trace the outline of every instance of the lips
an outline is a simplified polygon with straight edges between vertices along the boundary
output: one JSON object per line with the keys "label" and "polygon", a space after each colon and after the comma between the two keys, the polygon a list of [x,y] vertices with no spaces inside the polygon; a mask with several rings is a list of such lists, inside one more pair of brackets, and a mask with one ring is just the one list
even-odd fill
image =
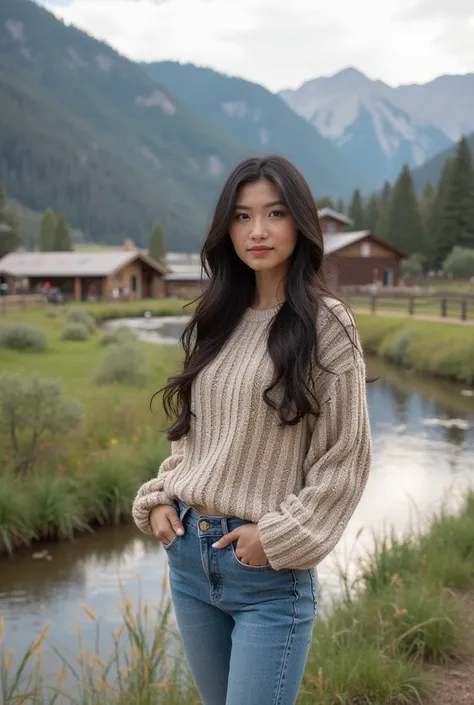
{"label": "lips", "polygon": [[272,249],[273,248],[265,247],[253,247],[255,248],[250,248],[250,251],[268,251]]}

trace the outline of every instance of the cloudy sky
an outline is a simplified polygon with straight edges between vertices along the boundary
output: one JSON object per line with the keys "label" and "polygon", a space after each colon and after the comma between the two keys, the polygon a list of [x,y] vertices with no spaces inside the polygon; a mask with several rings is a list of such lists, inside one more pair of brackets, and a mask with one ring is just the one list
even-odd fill
{"label": "cloudy sky", "polygon": [[258,82],[275,91],[287,87],[296,87],[306,80],[323,75],[330,75],[347,66],[354,66],[372,78],[379,78],[392,85],[427,81],[441,74],[474,72],[474,0],[36,0],[63,19],[106,41],[123,54],[136,60],[172,60],[188,61]]}

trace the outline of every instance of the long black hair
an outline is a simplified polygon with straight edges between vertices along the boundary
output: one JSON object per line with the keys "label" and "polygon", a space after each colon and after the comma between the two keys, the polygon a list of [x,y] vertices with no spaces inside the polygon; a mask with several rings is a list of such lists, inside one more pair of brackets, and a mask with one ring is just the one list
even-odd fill
{"label": "long black hair", "polygon": [[[291,256],[285,287],[285,299],[273,320],[268,336],[268,351],[274,366],[274,377],[272,383],[263,393],[264,401],[278,413],[282,425],[295,425],[308,414],[318,415],[320,409],[318,400],[308,384],[308,374],[315,364],[323,367],[318,355],[318,339],[316,323],[320,306],[325,306],[324,297],[338,298],[329,290],[324,270],[323,257],[324,253],[323,238],[315,202],[309,186],[300,172],[286,159],[278,155],[271,155],[264,158],[250,158],[239,164],[230,175],[219,196],[209,231],[200,254],[202,267],[210,279],[206,288],[199,298],[197,306],[181,337],[185,358],[182,372],[169,378],[166,386],[156,393],[164,391],[163,403],[168,419],[175,420],[167,430],[168,440],[174,441],[189,433],[191,418],[191,390],[193,381],[200,371],[216,357],[254,299],[256,294],[255,273],[236,254],[229,233],[239,189],[244,185],[265,179],[275,185],[297,226],[298,234],[296,246]],[[283,391],[279,404],[270,398],[270,392],[278,385]]]}

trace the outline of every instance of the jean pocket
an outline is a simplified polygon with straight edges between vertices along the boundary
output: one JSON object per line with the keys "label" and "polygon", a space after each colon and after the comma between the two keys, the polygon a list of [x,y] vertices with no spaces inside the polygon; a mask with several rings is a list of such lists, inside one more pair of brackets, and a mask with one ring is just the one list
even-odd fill
{"label": "jean pocket", "polygon": [[169,551],[177,542],[177,541],[180,537],[176,534],[174,538],[170,542],[166,544],[162,542],[163,548],[167,551]]}
{"label": "jean pocket", "polygon": [[262,566],[254,566],[243,563],[238,557],[235,550],[235,546],[233,541],[230,545],[231,550],[234,560],[240,568],[248,571],[255,572],[263,572],[267,571],[272,570],[271,565],[267,564]]}

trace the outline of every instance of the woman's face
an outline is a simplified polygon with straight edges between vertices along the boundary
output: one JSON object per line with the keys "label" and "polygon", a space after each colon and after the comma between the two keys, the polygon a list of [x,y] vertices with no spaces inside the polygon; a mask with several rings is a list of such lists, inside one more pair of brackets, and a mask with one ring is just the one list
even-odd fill
{"label": "woman's face", "polygon": [[292,254],[296,246],[298,233],[296,224],[282,200],[281,195],[275,185],[263,178],[257,182],[244,185],[238,191],[234,213],[230,229],[230,236],[236,252],[240,259],[251,268],[256,271],[280,269]]}

